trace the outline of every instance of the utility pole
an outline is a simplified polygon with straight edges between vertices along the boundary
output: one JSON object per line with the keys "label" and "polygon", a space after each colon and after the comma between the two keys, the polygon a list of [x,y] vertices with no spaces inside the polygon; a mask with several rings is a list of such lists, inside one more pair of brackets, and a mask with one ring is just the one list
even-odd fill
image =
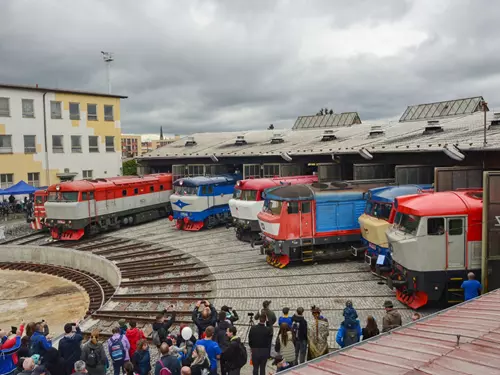
{"label": "utility pole", "polygon": [[107,75],[108,93],[111,94],[111,77],[110,66],[112,61],[114,61],[113,53],[111,52],[107,52],[101,51],[102,56],[105,63],[106,63]]}
{"label": "utility pole", "polygon": [[487,112],[488,108],[487,104],[488,103],[483,100],[481,103],[484,116],[484,132],[483,147],[486,148],[487,144]]}

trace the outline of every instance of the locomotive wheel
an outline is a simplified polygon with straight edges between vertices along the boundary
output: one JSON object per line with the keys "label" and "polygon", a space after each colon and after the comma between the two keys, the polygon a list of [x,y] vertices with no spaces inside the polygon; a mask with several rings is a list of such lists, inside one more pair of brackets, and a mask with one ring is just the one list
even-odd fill
{"label": "locomotive wheel", "polygon": [[241,228],[238,228],[236,231],[236,238],[241,241],[243,236],[243,234]]}

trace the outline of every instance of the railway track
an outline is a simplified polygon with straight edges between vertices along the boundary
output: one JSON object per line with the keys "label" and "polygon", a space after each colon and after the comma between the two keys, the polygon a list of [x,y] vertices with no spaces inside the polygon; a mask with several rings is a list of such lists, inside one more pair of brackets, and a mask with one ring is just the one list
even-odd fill
{"label": "railway track", "polygon": [[63,278],[78,284],[86,291],[89,296],[89,303],[87,315],[88,315],[100,309],[104,304],[111,297],[115,291],[115,288],[105,280],[97,275],[77,270],[72,268],[52,265],[33,263],[17,262],[19,263],[1,262],[0,265],[0,270],[9,270],[24,271],[47,274]]}
{"label": "railway track", "polygon": [[51,237],[47,233],[33,232],[26,235],[20,236],[7,240],[0,242],[0,245],[26,245],[34,243],[43,240],[48,239]]}

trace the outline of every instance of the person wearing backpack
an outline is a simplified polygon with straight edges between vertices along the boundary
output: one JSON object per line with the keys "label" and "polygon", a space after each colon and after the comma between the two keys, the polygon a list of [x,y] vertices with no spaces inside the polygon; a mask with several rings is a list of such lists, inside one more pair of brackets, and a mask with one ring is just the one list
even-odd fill
{"label": "person wearing backpack", "polygon": [[130,361],[129,352],[130,348],[130,344],[127,338],[122,333],[121,335],[120,327],[115,327],[112,331],[113,335],[108,341],[108,351],[111,358],[114,370],[114,375],[120,375],[120,370],[122,370],[125,362]]}
{"label": "person wearing backpack", "polygon": [[151,369],[149,347],[146,339],[141,339],[137,344],[137,349],[131,358],[133,363],[135,372],[140,375],[148,375]]}
{"label": "person wearing backpack", "polygon": [[337,333],[336,340],[337,344],[342,348],[352,345],[359,342],[362,334],[362,330],[358,319],[353,322],[344,320],[341,324],[339,328]]}
{"label": "person wearing backpack", "polygon": [[162,343],[160,346],[160,350],[161,358],[156,362],[155,367],[154,375],[180,375],[180,371],[181,367],[180,363],[176,356],[170,354],[170,349],[167,343]]}
{"label": "person wearing backpack", "polygon": [[161,314],[157,315],[155,323],[153,323],[152,328],[153,330],[152,334],[152,338],[153,344],[159,348],[161,344],[166,342],[168,334],[170,328],[174,322],[176,317],[176,313],[172,311],[172,315],[170,319],[166,320],[165,315],[167,313],[167,309]]}
{"label": "person wearing backpack", "polygon": [[304,307],[299,307],[296,312],[292,318],[292,333],[294,338],[295,346],[295,364],[304,363],[306,359],[307,348],[308,338],[308,329],[307,322],[303,316],[304,312]]}
{"label": "person wearing backpack", "polygon": [[229,340],[229,344],[226,350],[222,352],[221,358],[225,363],[225,367],[228,372],[228,375],[240,375],[241,368],[246,364],[248,357],[247,351],[244,345],[241,341],[240,337],[237,336],[237,328],[233,326],[228,328],[226,333]]}
{"label": "person wearing backpack", "polygon": [[99,330],[96,329],[91,332],[91,337],[89,341],[83,346],[82,351],[81,360],[85,362],[87,371],[89,375],[105,375],[108,367],[108,362],[103,344],[99,342]]}

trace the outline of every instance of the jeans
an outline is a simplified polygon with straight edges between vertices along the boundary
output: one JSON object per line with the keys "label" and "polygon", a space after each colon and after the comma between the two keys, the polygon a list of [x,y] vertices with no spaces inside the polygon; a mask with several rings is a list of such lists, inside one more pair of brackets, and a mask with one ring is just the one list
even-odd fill
{"label": "jeans", "polygon": [[218,375],[217,372],[217,368],[211,368],[210,371],[210,375]]}
{"label": "jeans", "polygon": [[236,369],[232,370],[229,370],[228,375],[240,375],[240,373],[241,369]]}
{"label": "jeans", "polygon": [[252,349],[252,357],[251,355],[253,366],[253,375],[259,375],[259,371],[261,375],[266,375],[266,365],[269,358],[270,352],[271,351],[267,348],[256,348]]}
{"label": "jeans", "polygon": [[124,374],[125,372],[124,368],[123,370],[124,362],[125,361],[121,361],[117,362],[113,362],[113,365],[114,375],[120,375],[121,370],[122,370]]}
{"label": "jeans", "polygon": [[301,341],[297,341],[295,344],[295,363],[297,364],[304,363],[306,358],[307,346],[307,340],[303,340]]}

